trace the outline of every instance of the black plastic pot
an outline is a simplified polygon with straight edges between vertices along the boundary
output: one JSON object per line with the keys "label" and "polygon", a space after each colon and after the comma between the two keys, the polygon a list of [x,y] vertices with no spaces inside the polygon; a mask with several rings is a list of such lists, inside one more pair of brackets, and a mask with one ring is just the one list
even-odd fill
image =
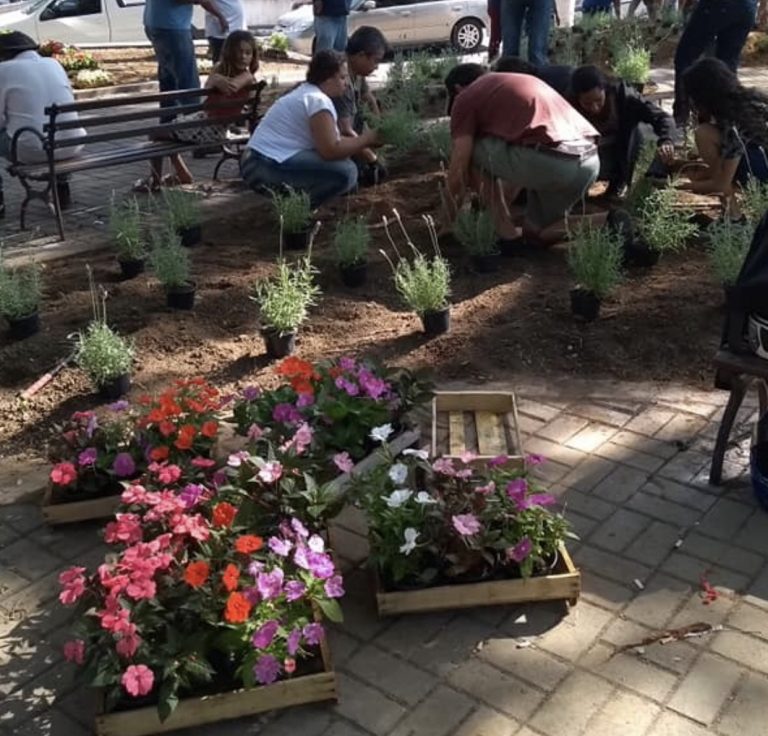
{"label": "black plastic pot", "polygon": [[177,232],[181,239],[181,245],[184,247],[192,247],[200,243],[202,239],[202,226],[198,224],[193,226],[185,227],[178,227]]}
{"label": "black plastic pot", "polygon": [[6,317],[9,324],[9,334],[12,339],[17,340],[21,340],[36,334],[40,329],[40,322],[39,313],[36,311],[31,314],[23,317],[17,318]]}
{"label": "black plastic pot", "polygon": [[591,321],[597,318],[600,310],[601,300],[593,292],[580,288],[575,288],[570,291],[571,309],[573,314],[581,317],[587,321]]}
{"label": "black plastic pot", "polygon": [[261,331],[264,341],[266,350],[268,357],[275,359],[289,356],[295,352],[296,333],[281,333],[277,330],[263,329]]}
{"label": "black plastic pot", "polygon": [[167,289],[166,294],[166,303],[169,308],[181,310],[191,310],[194,305],[196,290],[196,285],[191,282],[183,286]]}
{"label": "black plastic pot", "polygon": [[641,267],[652,267],[658,263],[660,255],[659,251],[651,249],[642,241],[635,240],[629,248],[625,248],[624,257],[625,265],[629,265]]}
{"label": "black plastic pot", "polygon": [[128,259],[126,260],[118,260],[123,278],[127,280],[134,278],[144,272],[145,268],[145,259]]}
{"label": "black plastic pot", "polygon": [[450,307],[437,311],[425,312],[421,317],[425,334],[429,336],[436,336],[448,332],[450,328]]}
{"label": "black plastic pot", "polygon": [[501,264],[501,252],[479,255],[472,255],[472,266],[475,271],[479,273],[489,273],[498,271]]}
{"label": "black plastic pot", "polygon": [[131,375],[127,373],[116,377],[99,386],[99,395],[106,400],[114,401],[125,395],[129,392],[131,385]]}
{"label": "black plastic pot", "polygon": [[363,286],[367,280],[367,276],[368,266],[367,262],[344,266],[340,266],[340,273],[342,282],[345,286],[353,288]]}
{"label": "black plastic pot", "polygon": [[514,239],[501,239],[497,240],[497,246],[499,249],[500,255],[505,258],[511,258],[521,256],[525,251],[525,243],[523,237],[519,237]]}
{"label": "black plastic pot", "polygon": [[298,232],[283,232],[283,245],[286,250],[305,250],[308,246],[310,231],[308,228]]}

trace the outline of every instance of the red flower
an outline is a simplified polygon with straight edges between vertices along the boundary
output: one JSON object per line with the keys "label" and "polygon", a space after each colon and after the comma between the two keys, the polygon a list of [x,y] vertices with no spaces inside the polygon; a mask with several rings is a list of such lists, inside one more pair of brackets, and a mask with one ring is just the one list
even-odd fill
{"label": "red flower", "polygon": [[235,541],[235,547],[237,551],[244,554],[248,554],[260,550],[263,546],[263,540],[261,537],[253,535],[242,535]]}
{"label": "red flower", "polygon": [[169,456],[170,449],[166,446],[159,446],[154,448],[150,452],[150,459],[156,462],[160,462],[166,460]]}
{"label": "red flower", "polygon": [[212,438],[216,436],[218,431],[218,422],[210,420],[212,421],[207,421],[202,424],[200,432],[204,437]]}
{"label": "red flower", "polygon": [[191,449],[197,432],[196,428],[192,425],[182,425],[179,431],[178,437],[174,444],[179,450],[186,450]]}
{"label": "red flower", "polygon": [[231,563],[226,566],[226,567],[222,575],[222,582],[225,588],[229,592],[235,591],[239,583],[240,570],[238,566]]}
{"label": "red flower", "polygon": [[74,465],[69,462],[63,462],[54,466],[50,473],[50,480],[57,485],[66,486],[77,480],[77,471]]}
{"label": "red flower", "polygon": [[162,420],[158,425],[158,429],[163,436],[166,437],[170,436],[175,430],[175,425],[171,422],[166,420]]}
{"label": "red flower", "polygon": [[314,388],[309,380],[300,376],[296,376],[291,379],[291,387],[299,394],[305,394],[314,395]]}
{"label": "red flower", "polygon": [[214,526],[229,527],[237,514],[237,509],[227,502],[223,502],[216,505],[213,510],[213,522]]}
{"label": "red flower", "polygon": [[196,588],[202,586],[207,579],[210,571],[210,567],[206,561],[199,561],[190,563],[185,570],[184,579],[191,587]]}
{"label": "red flower", "polygon": [[232,592],[227,599],[224,615],[224,619],[229,623],[243,623],[247,620],[251,610],[251,605],[248,600],[243,594],[236,592]]}

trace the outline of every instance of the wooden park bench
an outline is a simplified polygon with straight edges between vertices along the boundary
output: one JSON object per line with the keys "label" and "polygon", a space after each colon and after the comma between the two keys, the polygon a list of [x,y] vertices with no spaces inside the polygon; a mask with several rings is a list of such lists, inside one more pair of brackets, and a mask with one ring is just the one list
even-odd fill
{"label": "wooden park bench", "polygon": [[[43,200],[56,217],[60,239],[64,239],[64,226],[58,189],[55,185],[58,178],[66,175],[198,150],[211,150],[212,140],[196,142],[177,140],[173,134],[185,129],[234,126],[245,129],[242,135],[222,140],[222,155],[214,170],[214,179],[224,161],[237,158],[241,148],[258,122],[260,98],[266,82],[262,81],[249,86],[252,96],[244,103],[242,99],[217,101],[206,110],[226,110],[226,114],[192,120],[168,119],[170,115],[186,115],[203,110],[204,99],[214,90],[199,89],[134,95],[123,95],[85,100],[63,105],[53,105],[44,109],[47,120],[42,133],[32,128],[23,128],[15,132],[11,142],[9,173],[19,179],[26,192],[20,214],[20,227],[25,228],[26,210],[30,200]],[[20,135],[34,135],[40,139],[46,159],[44,163],[22,163],[16,154]],[[58,149],[84,146],[81,154],[73,158],[57,161],[54,156]],[[60,137],[61,131],[83,128],[86,134],[73,137]],[[60,121],[60,115],[72,112],[78,113],[78,120]],[[103,143],[115,143],[107,150],[88,150],[91,146]],[[33,188],[35,182],[43,182],[44,188]],[[118,125],[118,129],[105,131],[104,127]],[[171,102],[174,106],[160,106]]]}

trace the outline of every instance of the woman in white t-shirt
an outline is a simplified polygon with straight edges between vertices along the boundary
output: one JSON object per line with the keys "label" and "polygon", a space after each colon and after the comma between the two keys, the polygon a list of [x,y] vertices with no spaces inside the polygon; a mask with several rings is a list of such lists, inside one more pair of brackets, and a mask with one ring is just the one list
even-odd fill
{"label": "woman in white t-shirt", "polygon": [[342,96],[348,83],[347,69],[344,56],[336,51],[324,50],[316,53],[310,62],[305,82],[276,101],[267,112],[252,135],[241,163],[241,173],[246,183],[255,189],[285,186],[308,192],[313,207],[355,189],[358,171],[351,158],[364,149],[377,144],[375,131],[365,130],[356,137],[340,137],[336,112],[332,98]]}

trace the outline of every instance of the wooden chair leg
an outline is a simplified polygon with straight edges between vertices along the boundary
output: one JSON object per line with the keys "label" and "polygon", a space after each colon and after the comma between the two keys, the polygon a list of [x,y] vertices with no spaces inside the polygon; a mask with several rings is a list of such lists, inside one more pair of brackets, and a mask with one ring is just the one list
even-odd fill
{"label": "wooden chair leg", "polygon": [[733,376],[731,383],[731,391],[718,432],[710,469],[709,480],[710,485],[720,485],[722,478],[722,468],[728,441],[736,416],[745,396],[752,379],[741,376]]}

